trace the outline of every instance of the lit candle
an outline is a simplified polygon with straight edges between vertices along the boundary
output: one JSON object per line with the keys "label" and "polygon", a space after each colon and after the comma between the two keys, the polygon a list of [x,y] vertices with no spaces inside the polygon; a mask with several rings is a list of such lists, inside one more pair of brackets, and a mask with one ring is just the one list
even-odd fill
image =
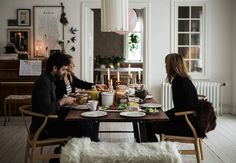
{"label": "lit candle", "polygon": [[39,48],[40,47],[36,46],[36,58],[38,56],[38,52]]}
{"label": "lit candle", "polygon": [[120,75],[118,71],[117,74],[117,82],[120,82]]}
{"label": "lit candle", "polygon": [[110,69],[109,68],[107,69],[108,81],[110,80]]}
{"label": "lit candle", "polygon": [[140,82],[141,78],[141,71],[138,71],[138,79]]}

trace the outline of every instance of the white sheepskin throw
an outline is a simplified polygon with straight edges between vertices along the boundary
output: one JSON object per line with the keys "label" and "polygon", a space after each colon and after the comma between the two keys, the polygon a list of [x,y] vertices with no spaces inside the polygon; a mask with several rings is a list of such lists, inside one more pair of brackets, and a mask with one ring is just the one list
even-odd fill
{"label": "white sheepskin throw", "polygon": [[130,143],[124,142],[120,143],[104,142],[91,142],[89,138],[72,138],[66,145],[62,150],[60,161],[62,163],[181,163],[182,161],[180,154],[178,152],[176,144],[172,142],[148,143]]}

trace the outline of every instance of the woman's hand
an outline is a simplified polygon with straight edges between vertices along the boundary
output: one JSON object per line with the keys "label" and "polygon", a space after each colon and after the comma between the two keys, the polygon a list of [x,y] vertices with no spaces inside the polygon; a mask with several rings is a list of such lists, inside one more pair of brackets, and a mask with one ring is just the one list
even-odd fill
{"label": "woman's hand", "polygon": [[96,84],[96,86],[97,90],[102,91],[108,90],[107,89],[107,85],[105,84]]}

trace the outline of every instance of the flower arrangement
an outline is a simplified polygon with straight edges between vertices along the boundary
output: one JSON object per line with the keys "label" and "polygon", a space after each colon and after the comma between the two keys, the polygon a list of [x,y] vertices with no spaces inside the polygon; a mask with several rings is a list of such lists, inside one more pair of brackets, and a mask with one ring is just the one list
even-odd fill
{"label": "flower arrangement", "polygon": [[119,67],[119,64],[124,62],[125,58],[123,56],[119,55],[117,56],[103,56],[105,57],[97,56],[95,59],[95,66],[98,67],[102,65],[105,65],[107,67],[111,67],[111,65],[113,65],[115,69]]}

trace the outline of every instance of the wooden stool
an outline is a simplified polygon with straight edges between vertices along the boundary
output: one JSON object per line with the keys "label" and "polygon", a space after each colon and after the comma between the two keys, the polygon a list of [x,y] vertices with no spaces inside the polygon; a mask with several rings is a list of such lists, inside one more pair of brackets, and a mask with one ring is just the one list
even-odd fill
{"label": "wooden stool", "polygon": [[3,106],[5,118],[4,124],[3,124],[5,127],[7,120],[7,111],[6,111],[8,107],[9,118],[8,116],[8,122],[10,121],[11,111],[11,104],[14,103],[27,104],[31,104],[31,95],[8,95],[8,96],[4,98],[4,103],[3,101],[4,106]]}

